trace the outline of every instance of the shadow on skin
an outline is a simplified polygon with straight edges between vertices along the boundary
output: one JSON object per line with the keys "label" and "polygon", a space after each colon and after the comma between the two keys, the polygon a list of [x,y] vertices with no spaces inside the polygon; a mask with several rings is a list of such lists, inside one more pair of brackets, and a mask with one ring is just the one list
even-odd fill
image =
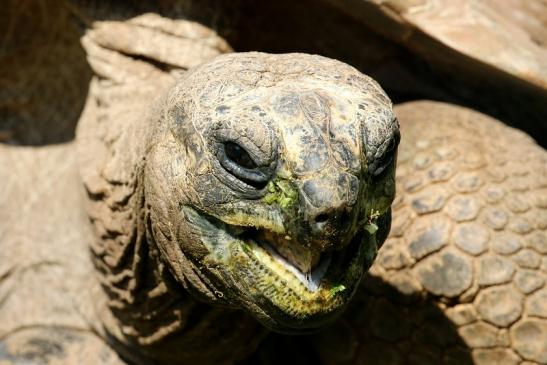
{"label": "shadow on skin", "polygon": [[297,363],[301,365],[318,364],[415,365],[443,364],[458,365],[473,364],[471,352],[457,332],[457,328],[444,314],[439,308],[434,298],[415,295],[405,295],[379,278],[369,275],[363,281],[362,288],[355,296],[341,319],[316,334],[307,336],[287,336],[276,334],[270,334],[253,355],[240,365],[259,364],[263,365]]}

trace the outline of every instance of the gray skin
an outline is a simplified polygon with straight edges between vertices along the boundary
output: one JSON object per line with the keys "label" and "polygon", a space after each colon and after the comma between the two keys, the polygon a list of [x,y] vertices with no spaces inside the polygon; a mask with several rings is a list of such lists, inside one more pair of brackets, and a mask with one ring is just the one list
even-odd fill
{"label": "gray skin", "polygon": [[[257,53],[222,56],[192,71],[172,88],[160,109],[159,117],[142,143],[148,145],[142,175],[144,201],[138,210],[148,207],[145,217],[149,222],[147,234],[172,268],[175,278],[199,298],[213,303],[244,308],[270,328],[286,332],[297,332],[321,326],[342,308],[354,291],[364,270],[370,266],[380,244],[386,237],[390,220],[390,205],[394,196],[394,169],[398,127],[389,99],[374,81],[342,63],[316,56],[293,54],[275,56]],[[379,224],[381,235],[365,231],[366,224]],[[266,245],[279,252],[286,260],[270,255]],[[312,278],[297,279],[302,273]]]}
{"label": "gray skin", "polygon": [[[346,305],[389,230],[391,200],[394,195],[394,168],[399,129],[389,100],[376,82],[346,64],[318,56],[302,55],[235,54],[219,57],[180,76],[185,70],[230,48],[211,31],[194,23],[175,21],[148,14],[123,22],[100,22],[81,40],[96,75],[90,84],[87,101],[79,122],[76,143],[39,155],[33,161],[37,181],[52,181],[48,190],[61,205],[50,214],[40,215],[50,199],[41,196],[28,207],[48,221],[25,232],[9,233],[9,237],[28,236],[23,246],[8,238],[4,251],[15,265],[2,268],[8,295],[2,310],[2,359],[10,362],[65,363],[86,361],[90,363],[232,363],[251,354],[268,331],[254,319],[282,332],[307,332],[335,319]],[[66,169],[53,181],[51,170],[66,158]],[[42,293],[38,306],[28,299],[28,291]],[[7,160],[26,161],[25,157],[9,150]],[[68,223],[61,212],[73,212],[74,222]],[[74,233],[53,234],[70,225]],[[17,320],[20,311],[37,314]],[[12,287],[30,274],[24,285]],[[91,248],[91,261],[86,256],[86,247]],[[14,176],[13,187],[23,178]],[[17,204],[7,196],[9,207]],[[92,232],[84,220],[90,218]],[[76,166],[81,178],[74,178]]]}

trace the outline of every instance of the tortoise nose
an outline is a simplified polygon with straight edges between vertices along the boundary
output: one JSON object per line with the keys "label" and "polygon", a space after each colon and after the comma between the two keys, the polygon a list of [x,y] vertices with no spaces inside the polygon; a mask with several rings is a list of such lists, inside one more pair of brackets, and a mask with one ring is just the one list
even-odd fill
{"label": "tortoise nose", "polygon": [[344,221],[349,224],[349,215],[346,210],[345,204],[333,209],[332,207],[326,210],[317,212],[310,221],[312,232],[318,234],[322,234],[336,230],[344,227]]}
{"label": "tortoise nose", "polygon": [[321,251],[344,244],[347,234],[351,228],[352,214],[359,187],[358,181],[348,174],[335,171],[327,171],[329,172],[306,180],[302,183],[301,194],[301,210],[304,214],[301,228],[302,242],[307,242],[310,246],[314,246]]}
{"label": "tortoise nose", "polygon": [[330,219],[330,213],[320,213],[316,215],[313,221],[314,221],[315,229],[317,230],[321,230],[327,223]]}

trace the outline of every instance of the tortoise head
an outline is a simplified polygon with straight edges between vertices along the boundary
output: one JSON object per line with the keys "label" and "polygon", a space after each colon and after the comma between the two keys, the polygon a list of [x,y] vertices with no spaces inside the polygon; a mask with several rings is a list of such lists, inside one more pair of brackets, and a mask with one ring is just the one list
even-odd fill
{"label": "tortoise head", "polygon": [[222,56],[191,71],[172,88],[165,100],[147,152],[144,184],[146,204],[149,210],[149,232],[178,281],[198,298],[246,310],[267,326],[280,332],[303,332],[311,330],[335,318],[351,297],[363,273],[371,264],[389,229],[391,204],[395,193],[394,176],[396,149],[399,138],[398,126],[389,100],[376,82],[346,64],[323,57],[299,54],[275,55],[248,53]]}

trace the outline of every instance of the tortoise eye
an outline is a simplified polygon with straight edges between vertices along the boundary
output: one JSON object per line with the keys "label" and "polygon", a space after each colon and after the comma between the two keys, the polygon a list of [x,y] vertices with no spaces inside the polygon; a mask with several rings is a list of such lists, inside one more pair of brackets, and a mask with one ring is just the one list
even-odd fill
{"label": "tortoise eye", "polygon": [[226,157],[227,157],[235,163],[240,166],[247,169],[253,169],[257,168],[257,164],[253,160],[249,154],[244,148],[237,144],[233,142],[224,142],[224,149]]}
{"label": "tortoise eye", "polygon": [[375,170],[372,173],[373,177],[376,177],[382,174],[385,170],[391,163],[393,160],[394,153],[393,151],[389,151],[384,154],[384,155],[381,159],[381,160],[377,162]]}
{"label": "tortoise eye", "polygon": [[386,169],[393,161],[395,157],[400,139],[400,135],[398,131],[393,135],[390,141],[382,156],[379,160],[374,162],[373,169],[372,173],[373,177],[377,177],[383,173]]}
{"label": "tortoise eye", "polygon": [[250,155],[245,148],[234,142],[226,141],[220,149],[217,156],[222,167],[230,174],[249,186],[259,190],[263,189],[267,184],[271,175],[269,168],[263,166],[259,168],[257,164]]}

